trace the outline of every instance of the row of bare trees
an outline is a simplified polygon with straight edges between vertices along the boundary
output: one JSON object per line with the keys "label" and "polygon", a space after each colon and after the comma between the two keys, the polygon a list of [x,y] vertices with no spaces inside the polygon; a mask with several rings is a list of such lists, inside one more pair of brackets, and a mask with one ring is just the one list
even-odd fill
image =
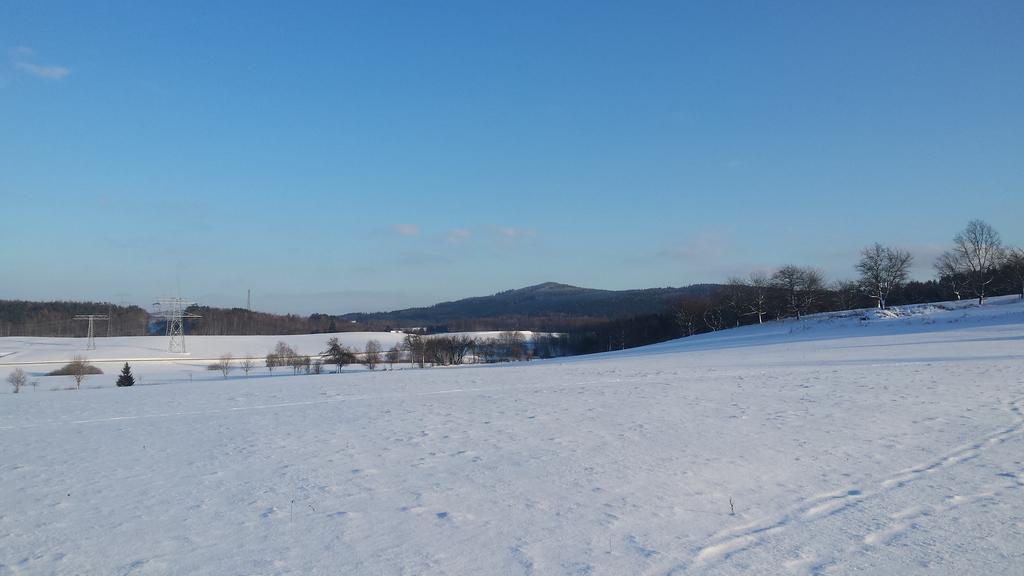
{"label": "row of bare trees", "polygon": [[752,272],[747,278],[733,277],[718,291],[708,306],[685,305],[689,302],[703,303],[703,299],[690,299],[677,302],[672,310],[688,336],[697,332],[701,323],[713,331],[740,324],[745,317],[756,319],[757,323],[763,323],[766,318],[777,318],[792,315],[798,318],[815,310],[826,290],[823,273],[816,268],[787,265],[780,268],[771,275],[760,271]]}
{"label": "row of bare trees", "polygon": [[[840,280],[827,287],[822,273],[816,269],[791,265],[781,267],[771,275],[761,272],[753,272],[746,278],[732,278],[720,289],[708,305],[677,303],[673,311],[687,335],[699,331],[701,324],[711,331],[738,324],[746,317],[755,318],[759,324],[766,318],[801,317],[809,312],[817,311],[855,308],[866,297],[882,310],[888,307],[890,296],[906,285],[913,259],[909,251],[876,243],[863,249],[856,267],[859,277],[855,280]],[[953,238],[953,249],[942,254],[934,264],[940,284],[949,287],[958,300],[965,292],[974,295],[982,305],[992,286],[1013,287],[1024,299],[1024,249],[1004,247],[997,231],[984,221],[974,220]]]}
{"label": "row of bare trees", "polygon": [[571,353],[582,353],[640,345],[674,337],[719,330],[748,323],[791,317],[799,318],[814,312],[856,309],[871,304],[883,309],[888,307],[895,294],[902,303],[929,302],[972,294],[981,305],[992,291],[1015,292],[1024,300],[1024,249],[1003,247],[999,234],[985,221],[973,220],[953,238],[953,247],[939,257],[935,264],[937,281],[918,282],[908,280],[913,258],[909,251],[876,243],[863,249],[855,268],[859,276],[854,280],[840,280],[827,284],[821,271],[810,267],[786,265],[771,273],[756,271],[745,277],[733,277],[708,298],[685,298],[673,302],[668,313],[679,333],[674,334],[660,316],[646,316],[611,322],[592,331],[589,336],[573,338],[573,342],[579,344]]}
{"label": "row of bare trees", "polygon": [[[314,373],[319,374],[322,370],[323,361],[319,357],[314,358],[309,355],[299,354],[294,348],[282,341],[278,341],[275,348],[266,355],[264,361],[266,368],[272,373],[274,369],[278,367],[291,368],[294,374],[298,374],[303,371],[307,374]],[[243,366],[247,373],[253,366]]]}
{"label": "row of bare trees", "polygon": [[[422,336],[413,334],[407,335],[397,353],[401,355],[407,353],[410,362],[421,368],[431,365],[447,366],[464,364],[468,357],[476,362],[490,363],[495,362],[528,360],[532,359],[534,349],[527,342],[523,333],[516,331],[500,332],[497,337],[487,338],[477,338],[462,334]],[[547,350],[554,348],[548,344]]]}
{"label": "row of bare trees", "polygon": [[[291,367],[294,372],[320,373],[324,363],[336,366],[339,372],[348,366],[359,364],[373,370],[384,364],[393,368],[395,364],[406,362],[417,367],[462,365],[471,357],[475,362],[490,362],[528,360],[532,358],[533,350],[528,344],[523,333],[509,330],[493,338],[476,338],[462,334],[444,334],[427,336],[416,334],[407,334],[403,341],[386,350],[378,340],[369,340],[362,351],[355,350],[344,344],[336,337],[329,338],[326,348],[315,357],[300,354],[283,341],[278,342],[273,350],[266,355],[265,364],[271,373],[277,367]],[[562,354],[565,347],[557,336],[547,335],[536,338],[546,357]],[[233,358],[229,353],[210,366],[210,370],[221,370],[226,378],[232,367]],[[243,359],[240,364],[247,373],[252,366],[251,362]]]}
{"label": "row of bare trees", "polygon": [[331,337],[328,342],[326,350],[320,353],[320,357],[327,363],[336,365],[339,371],[348,365],[363,364],[372,371],[386,361],[392,365],[400,361],[400,355],[397,345],[386,352],[379,340],[372,339],[367,341],[362,352],[358,352],[341,343],[336,337]]}

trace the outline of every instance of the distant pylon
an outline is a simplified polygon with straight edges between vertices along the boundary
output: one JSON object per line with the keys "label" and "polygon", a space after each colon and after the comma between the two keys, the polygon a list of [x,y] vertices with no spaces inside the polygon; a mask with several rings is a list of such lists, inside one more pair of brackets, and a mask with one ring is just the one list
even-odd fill
{"label": "distant pylon", "polygon": [[166,319],[166,333],[169,339],[169,352],[186,353],[184,321],[187,318],[199,318],[200,316],[186,312],[187,308],[196,303],[180,298],[164,298],[153,304],[156,308],[155,317]]}
{"label": "distant pylon", "polygon": [[95,341],[95,335],[94,324],[95,320],[109,321],[109,315],[101,315],[92,314],[88,315],[76,315],[73,320],[88,320],[88,331],[86,347],[87,350],[96,350]]}

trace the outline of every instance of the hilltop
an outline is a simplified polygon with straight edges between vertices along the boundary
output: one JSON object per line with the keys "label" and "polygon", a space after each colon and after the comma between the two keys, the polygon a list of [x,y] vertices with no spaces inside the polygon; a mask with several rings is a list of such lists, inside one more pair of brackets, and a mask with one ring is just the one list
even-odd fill
{"label": "hilltop", "polygon": [[490,296],[474,297],[440,303],[427,307],[412,308],[387,312],[345,314],[342,319],[365,324],[385,322],[400,326],[454,325],[462,329],[510,329],[518,327],[545,330],[565,329],[567,325],[589,321],[598,321],[663,312],[673,301],[683,297],[709,296],[718,286],[714,284],[699,284],[677,288],[672,287],[624,290],[605,290],[579,287],[553,282],[500,292]]}

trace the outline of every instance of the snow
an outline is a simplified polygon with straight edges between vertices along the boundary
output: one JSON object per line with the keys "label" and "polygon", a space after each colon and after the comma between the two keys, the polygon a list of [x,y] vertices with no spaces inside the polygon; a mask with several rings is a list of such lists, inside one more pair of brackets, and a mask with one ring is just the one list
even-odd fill
{"label": "snow", "polygon": [[[85,350],[86,338],[24,337],[0,337],[0,375],[7,366],[23,366],[25,370],[34,369],[40,376],[71,360],[76,356],[82,356],[105,371],[120,369],[124,361],[167,364],[199,369],[219,360],[222,355],[231,354],[234,359],[250,358],[261,361],[279,341],[287,342],[299,355],[316,355],[326,350],[328,340],[334,336],[340,343],[358,352],[364,350],[368,341],[377,339],[385,350],[402,342],[406,335],[400,332],[343,332],[319,334],[254,336],[186,336],[187,354],[168,352],[168,339],[163,336],[95,338],[96,350]],[[478,340],[498,337],[502,332],[457,332],[442,336],[469,336]],[[536,335],[545,334],[528,331],[519,331],[526,342],[532,341]]]}
{"label": "snow", "polygon": [[[0,395],[0,503],[0,574],[846,574],[1021,574],[1024,565],[1024,303],[1001,297],[980,308],[967,303],[826,315],[729,330],[621,352],[549,361],[440,369],[310,375],[233,373],[227,381],[184,360],[132,364],[143,386],[115,389],[116,369],[87,379],[81,391],[48,391],[66,380],[37,377],[39,388]],[[319,350],[328,335],[189,340],[194,355],[263,354],[280,338],[306,353]],[[14,368],[9,362],[63,360],[74,343],[0,338],[0,378]],[[159,356],[160,339],[103,343],[94,354]]]}
{"label": "snow", "polygon": [[218,360],[222,354],[230,353],[235,357],[263,358],[280,341],[286,342],[300,354],[314,355],[326,350],[328,338],[337,337],[342,344],[362,351],[367,341],[377,339],[385,349],[401,342],[405,335],[401,333],[381,332],[342,332],[344,333],[272,336],[186,336],[187,354],[168,352],[168,339],[163,336],[95,338],[96,350],[85,350],[85,338],[12,337],[0,338],[0,360],[5,363],[36,364],[66,362],[76,355],[83,355],[106,370],[104,363],[174,361],[189,364]]}

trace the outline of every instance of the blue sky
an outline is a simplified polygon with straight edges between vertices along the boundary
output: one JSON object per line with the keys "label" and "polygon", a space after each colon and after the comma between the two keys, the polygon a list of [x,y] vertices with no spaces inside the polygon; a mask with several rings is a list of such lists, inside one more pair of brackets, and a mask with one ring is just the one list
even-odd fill
{"label": "blue sky", "polygon": [[143,304],[176,292],[213,305],[244,305],[247,288],[260,309],[303,313],[388,309],[482,294],[548,281],[613,289],[711,282],[791,262],[819,266],[832,278],[851,277],[858,249],[874,241],[906,247],[918,255],[917,277],[929,277],[931,260],[971,218],[987,219],[1008,243],[1023,244],[1024,182],[1024,2],[304,2],[55,2],[14,0],[0,4],[0,253],[0,298],[123,300]]}

